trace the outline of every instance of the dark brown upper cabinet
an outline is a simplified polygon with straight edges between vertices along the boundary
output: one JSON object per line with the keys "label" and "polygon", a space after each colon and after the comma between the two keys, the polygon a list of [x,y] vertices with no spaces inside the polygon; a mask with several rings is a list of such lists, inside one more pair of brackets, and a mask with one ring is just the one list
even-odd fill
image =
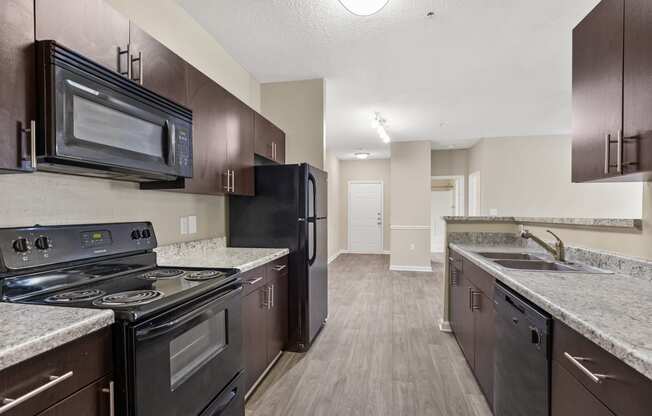
{"label": "dark brown upper cabinet", "polygon": [[103,0],[35,0],[35,32],[37,40],[53,40],[116,72],[127,72],[127,54],[119,54],[120,50],[126,51],[129,44],[129,20],[119,13]]}
{"label": "dark brown upper cabinet", "polygon": [[632,181],[652,179],[652,121],[648,115],[652,110],[652,49],[648,48],[652,40],[652,4],[645,0],[602,0],[573,31],[573,121],[572,176],[573,182],[602,181]]}
{"label": "dark brown upper cabinet", "polygon": [[257,113],[255,115],[254,131],[255,135],[255,153],[260,156],[272,161],[282,164],[285,164],[285,133],[271,122],[261,115]]}
{"label": "dark brown upper cabinet", "polygon": [[153,91],[181,105],[187,105],[186,65],[185,61],[132,22],[130,22],[130,49],[131,79]]}
{"label": "dark brown upper cabinet", "polygon": [[226,193],[226,182],[227,150],[225,118],[222,112],[226,104],[223,89],[200,71],[187,64],[187,99],[188,105],[193,111],[193,178],[186,181],[185,192],[191,193],[215,195]]}
{"label": "dark brown upper cabinet", "polygon": [[254,111],[234,96],[228,93],[226,112],[227,134],[228,168],[230,176],[230,189],[226,192],[233,195],[250,196],[254,196]]}
{"label": "dark brown upper cabinet", "polygon": [[0,172],[32,171],[32,166],[31,162],[34,146],[32,131],[28,131],[35,117],[36,109],[34,91],[35,79],[35,60],[33,23],[34,15],[34,5],[33,0],[5,0],[0,2],[0,164]]}

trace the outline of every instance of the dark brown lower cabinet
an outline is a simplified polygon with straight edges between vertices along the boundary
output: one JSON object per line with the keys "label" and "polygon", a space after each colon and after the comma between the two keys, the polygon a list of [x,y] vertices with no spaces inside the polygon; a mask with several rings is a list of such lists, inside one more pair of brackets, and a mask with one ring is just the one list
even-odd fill
{"label": "dark brown lower cabinet", "polygon": [[587,390],[569,373],[556,362],[552,362],[551,416],[614,416],[614,414]]}
{"label": "dark brown lower cabinet", "polygon": [[[29,397],[18,405],[3,412],[3,416],[18,416],[43,414],[50,415],[73,415],[96,416],[107,415],[112,404],[110,390],[111,373],[113,372],[112,349],[112,335],[111,328],[105,328],[5,369],[0,372],[0,398],[17,400],[23,397]],[[41,389],[40,393],[28,396],[37,389]],[[48,388],[43,387],[50,382]]]}
{"label": "dark brown lower cabinet", "polygon": [[[484,394],[489,404],[493,407],[494,354],[495,346],[495,309],[493,299],[493,287],[495,280],[492,276],[478,268],[454,252],[449,259],[450,281],[450,302],[451,326],[458,343]],[[484,291],[491,292],[487,295]]]}
{"label": "dark brown lower cabinet", "polygon": [[288,289],[287,256],[242,274],[245,287],[243,303],[244,346],[245,364],[245,389],[248,393],[255,385],[270,365],[283,349],[287,341],[288,323]]}

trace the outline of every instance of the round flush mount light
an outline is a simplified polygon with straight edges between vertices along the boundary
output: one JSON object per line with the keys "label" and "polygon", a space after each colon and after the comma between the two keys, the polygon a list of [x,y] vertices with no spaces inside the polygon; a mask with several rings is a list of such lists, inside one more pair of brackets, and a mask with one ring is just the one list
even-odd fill
{"label": "round flush mount light", "polygon": [[377,13],[385,7],[390,0],[339,0],[343,7],[347,9],[351,13],[360,16],[369,16]]}
{"label": "round flush mount light", "polygon": [[370,153],[366,152],[357,152],[353,155],[357,158],[355,159],[363,160],[368,159],[370,155]]}

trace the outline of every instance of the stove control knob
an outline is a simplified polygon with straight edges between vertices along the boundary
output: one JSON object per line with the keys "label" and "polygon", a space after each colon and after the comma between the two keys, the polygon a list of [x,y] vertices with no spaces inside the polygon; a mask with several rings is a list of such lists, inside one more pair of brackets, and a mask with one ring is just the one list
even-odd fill
{"label": "stove control knob", "polygon": [[40,250],[48,250],[50,247],[50,242],[48,238],[44,236],[41,236],[35,240],[34,245]]}
{"label": "stove control knob", "polygon": [[141,234],[140,230],[133,230],[131,234],[131,238],[134,240],[137,240],[141,238]]}
{"label": "stove control knob", "polygon": [[143,239],[144,238],[149,239],[151,236],[151,231],[148,229],[143,229],[141,234]]}
{"label": "stove control knob", "polygon": [[28,251],[29,250],[29,246],[28,241],[24,238],[19,238],[13,242],[13,247],[16,252],[20,253],[24,253]]}

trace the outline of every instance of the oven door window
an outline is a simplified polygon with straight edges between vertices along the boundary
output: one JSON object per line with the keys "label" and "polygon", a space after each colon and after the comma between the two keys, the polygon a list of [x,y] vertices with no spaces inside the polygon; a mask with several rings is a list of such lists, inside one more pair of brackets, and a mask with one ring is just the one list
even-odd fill
{"label": "oven door window", "polygon": [[227,315],[224,310],[201,322],[174,338],[170,343],[170,383],[171,391],[175,389],[214,357],[220,353],[227,345]]}

